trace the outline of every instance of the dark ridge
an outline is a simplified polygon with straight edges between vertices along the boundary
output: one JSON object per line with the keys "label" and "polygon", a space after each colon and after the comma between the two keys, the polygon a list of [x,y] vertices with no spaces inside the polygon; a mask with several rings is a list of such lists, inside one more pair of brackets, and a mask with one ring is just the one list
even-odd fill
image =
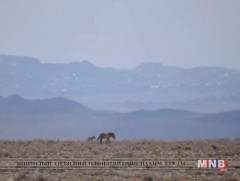
{"label": "dark ridge", "polygon": [[13,113],[57,113],[57,112],[61,113],[80,112],[84,112],[89,111],[91,110],[79,103],[65,98],[59,97],[60,98],[42,99],[27,100],[17,95],[12,95],[5,98],[0,99],[0,112]]}

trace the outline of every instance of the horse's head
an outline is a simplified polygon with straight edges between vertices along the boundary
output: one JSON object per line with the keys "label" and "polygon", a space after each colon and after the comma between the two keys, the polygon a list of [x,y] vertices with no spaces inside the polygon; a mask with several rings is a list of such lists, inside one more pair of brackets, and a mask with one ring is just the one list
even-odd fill
{"label": "horse's head", "polygon": [[113,137],[114,140],[115,138],[115,134],[111,132],[111,133],[108,134],[112,137]]}

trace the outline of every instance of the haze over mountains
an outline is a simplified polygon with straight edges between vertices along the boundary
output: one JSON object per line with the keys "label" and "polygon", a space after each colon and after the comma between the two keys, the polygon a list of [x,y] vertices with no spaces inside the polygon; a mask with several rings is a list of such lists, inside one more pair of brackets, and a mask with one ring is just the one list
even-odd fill
{"label": "haze over mountains", "polygon": [[239,120],[240,116],[240,71],[217,67],[200,67],[188,69],[176,67],[164,66],[158,63],[145,63],[133,69],[125,69],[101,68],[86,61],[67,64],[43,64],[34,58],[1,55],[0,61],[0,139],[30,139],[34,138],[51,139],[83,139],[92,135],[98,136],[101,131],[114,131],[119,139],[190,139],[213,138],[234,138],[240,136]]}
{"label": "haze over mountains", "polygon": [[66,97],[79,102],[90,108],[97,109],[109,109],[125,111],[143,109],[154,110],[164,108],[182,109],[207,112],[217,112],[231,110],[240,108],[240,71],[236,70],[218,67],[197,67],[188,69],[177,67],[165,66],[158,63],[145,63],[133,69],[122,69],[104,68],[96,66],[87,61],[64,64],[42,64],[37,58],[0,55],[0,95],[5,96],[16,94],[26,98],[41,98]]}
{"label": "haze over mountains", "polygon": [[46,139],[75,139],[83,140],[92,135],[98,136],[99,133],[105,131],[111,131],[115,132],[117,136],[117,140],[130,139],[152,139],[175,140],[214,138],[235,138],[240,136],[240,129],[239,125],[240,111],[233,111],[207,114],[181,110],[167,109],[161,109],[154,111],[141,110],[125,113],[105,111],[94,111],[74,101],[63,98],[41,99],[27,100],[15,95],[4,98],[0,96],[0,139],[31,139],[35,138]]}

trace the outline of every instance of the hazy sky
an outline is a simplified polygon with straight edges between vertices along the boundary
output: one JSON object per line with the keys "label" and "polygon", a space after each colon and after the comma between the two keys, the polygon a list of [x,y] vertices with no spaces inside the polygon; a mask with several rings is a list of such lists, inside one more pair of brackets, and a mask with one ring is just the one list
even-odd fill
{"label": "hazy sky", "polygon": [[123,68],[136,66],[143,62],[151,61],[156,62],[160,62],[166,65],[174,65],[183,67],[204,66],[220,66],[236,68],[240,69],[240,0],[0,0],[0,54],[20,55],[31,56],[38,58],[43,62],[65,63],[75,61],[87,60],[97,65],[107,67],[119,67]]}

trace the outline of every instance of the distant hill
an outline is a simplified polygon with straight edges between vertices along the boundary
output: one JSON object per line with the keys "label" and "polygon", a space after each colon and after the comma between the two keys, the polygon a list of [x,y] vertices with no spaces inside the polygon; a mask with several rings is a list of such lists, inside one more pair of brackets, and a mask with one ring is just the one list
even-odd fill
{"label": "distant hill", "polygon": [[35,138],[48,139],[84,139],[89,136],[93,135],[97,136],[101,132],[115,131],[118,140],[127,139],[159,139],[170,140],[201,139],[206,138],[210,139],[217,138],[231,138],[240,137],[240,129],[239,125],[240,111],[238,110],[226,112],[208,114],[182,110],[168,109],[160,109],[155,111],[141,110],[125,113],[110,111],[102,111],[92,110],[74,101],[63,98],[41,99],[27,100],[15,95],[7,97],[0,97],[0,139],[31,139]]}
{"label": "distant hill", "polygon": [[162,108],[183,109],[197,111],[210,112],[223,111],[235,109],[240,109],[240,71],[236,70],[218,67],[198,67],[186,69],[178,67],[166,66],[159,63],[145,63],[133,69],[122,69],[104,68],[96,66],[87,61],[79,62],[74,62],[67,64],[42,64],[37,58],[0,55],[0,95],[7,96],[14,94],[29,98],[66,97],[80,102],[89,107],[96,109],[133,110],[142,109],[154,110]]}
{"label": "distant hill", "polygon": [[17,95],[13,95],[5,98],[1,98],[0,101],[0,114],[17,115],[21,114],[20,115],[24,116],[24,114],[40,114],[38,113],[47,114],[57,114],[81,112],[85,112],[89,111],[89,109],[78,103],[74,101],[66,99],[67,98],[57,98],[47,99],[39,100],[41,99],[32,100],[28,100],[24,99]]}

